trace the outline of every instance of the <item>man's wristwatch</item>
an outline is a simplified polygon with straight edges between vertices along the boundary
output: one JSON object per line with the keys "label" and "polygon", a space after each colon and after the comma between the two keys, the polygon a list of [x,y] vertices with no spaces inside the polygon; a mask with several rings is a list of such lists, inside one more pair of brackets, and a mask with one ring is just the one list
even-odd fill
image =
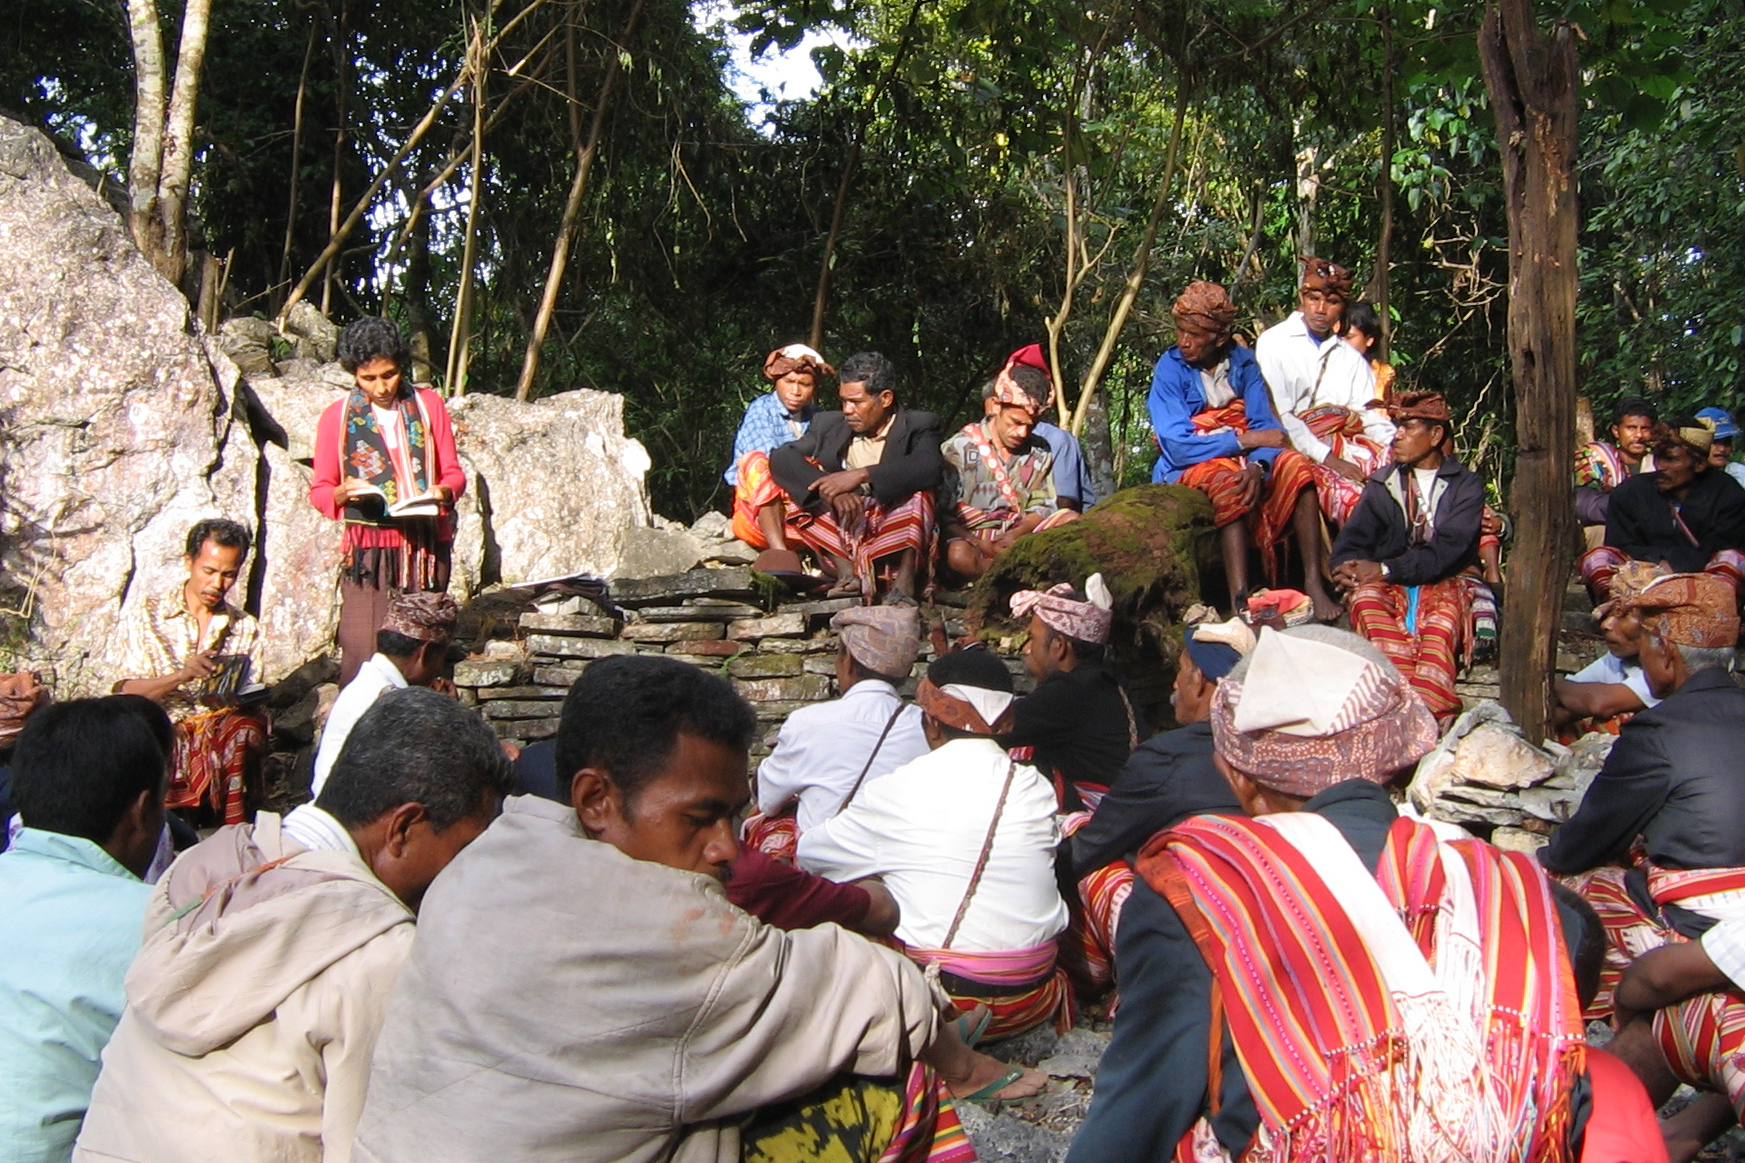
{"label": "man's wristwatch", "polygon": [[1380,562],[1379,567],[1381,576],[1384,580],[1391,578],[1391,567],[1385,562]]}

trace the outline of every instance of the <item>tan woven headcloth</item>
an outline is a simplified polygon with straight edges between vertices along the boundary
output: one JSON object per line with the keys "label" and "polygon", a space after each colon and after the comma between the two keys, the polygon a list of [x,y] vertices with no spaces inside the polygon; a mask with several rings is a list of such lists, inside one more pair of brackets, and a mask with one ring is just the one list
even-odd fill
{"label": "tan woven headcloth", "polygon": [[1230,338],[1238,312],[1225,287],[1204,280],[1191,283],[1172,306],[1172,315],[1178,330],[1187,330],[1209,335],[1220,341]]}
{"label": "tan woven headcloth", "polygon": [[1390,663],[1374,658],[1374,648],[1348,632],[1317,626],[1283,631],[1263,627],[1245,669],[1220,682],[1212,702],[1211,720],[1217,754],[1263,787],[1304,799],[1348,779],[1362,779],[1382,784],[1429,752],[1439,738],[1435,720],[1417,694]]}
{"label": "tan woven headcloth", "polygon": [[874,606],[853,608],[836,613],[831,620],[831,627],[837,631],[847,651],[860,665],[873,672],[900,680],[908,676],[920,652],[919,612],[911,607]]}

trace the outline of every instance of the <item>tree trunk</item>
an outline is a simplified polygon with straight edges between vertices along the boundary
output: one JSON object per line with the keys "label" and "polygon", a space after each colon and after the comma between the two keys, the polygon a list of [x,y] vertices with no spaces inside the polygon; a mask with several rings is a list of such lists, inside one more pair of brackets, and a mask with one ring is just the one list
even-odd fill
{"label": "tree trunk", "polygon": [[611,98],[619,76],[621,60],[641,14],[644,0],[636,0],[615,50],[609,52],[610,62],[596,99],[595,110],[585,142],[580,135],[579,119],[575,115],[575,83],[577,70],[572,27],[566,50],[569,55],[568,84],[572,110],[571,123],[572,145],[576,154],[576,168],[561,220],[546,283],[531,329],[515,394],[518,401],[529,400],[567,268],[580,214]]}
{"label": "tree trunk", "polygon": [[187,0],[184,9],[175,78],[167,115],[163,151],[163,170],[160,180],[159,214],[163,223],[163,261],[159,267],[171,281],[180,284],[188,264],[186,208],[194,154],[193,138],[199,89],[207,43],[212,0]]}
{"label": "tree trunk", "polygon": [[1398,66],[1393,31],[1391,5],[1384,2],[1379,9],[1383,40],[1381,160],[1377,182],[1379,209],[1378,237],[1375,267],[1369,286],[1369,296],[1378,314],[1380,331],[1377,341],[1376,359],[1388,361],[1391,347],[1390,279],[1391,245],[1395,213],[1395,193],[1392,175],[1392,158],[1396,148],[1395,74]]}
{"label": "tree trunk", "polygon": [[483,164],[484,108],[487,95],[485,61],[482,51],[483,23],[476,22],[469,47],[474,92],[470,195],[468,204],[445,387],[448,393],[455,396],[465,395],[470,357],[471,320],[475,266],[478,213],[484,190]]}
{"label": "tree trunk", "polygon": [[1082,447],[1094,487],[1099,498],[1106,499],[1116,491],[1119,483],[1116,469],[1107,393],[1097,392],[1090,401],[1084,424]]}
{"label": "tree trunk", "polygon": [[1500,668],[1502,703],[1531,739],[1549,734],[1551,685],[1562,605],[1573,565],[1575,524],[1570,487],[1577,389],[1575,369],[1578,221],[1576,175],[1579,66],[1575,26],[1562,20],[1543,33],[1538,26],[1533,0],[1499,0],[1488,9],[1478,39],[1488,94],[1497,118],[1510,242],[1508,326],[1519,450],[1512,492],[1516,534],[1503,613]]}
{"label": "tree trunk", "polygon": [[282,253],[275,291],[290,280],[298,205],[305,107],[309,76],[317,40],[318,24],[312,19],[310,23],[310,35],[300,73],[294,109],[290,172],[288,176],[287,217]]}
{"label": "tree trunk", "polygon": [[161,223],[157,212],[159,183],[162,170],[164,122],[166,99],[165,72],[159,15],[156,0],[127,0],[135,73],[135,106],[133,139],[129,162],[129,226],[137,246],[155,265],[162,248]]}
{"label": "tree trunk", "polygon": [[1294,140],[1299,142],[1295,155],[1296,171],[1296,190],[1298,202],[1297,243],[1298,257],[1308,257],[1316,254],[1315,212],[1320,185],[1318,148],[1312,144],[1300,144],[1306,119],[1299,117],[1294,127]]}

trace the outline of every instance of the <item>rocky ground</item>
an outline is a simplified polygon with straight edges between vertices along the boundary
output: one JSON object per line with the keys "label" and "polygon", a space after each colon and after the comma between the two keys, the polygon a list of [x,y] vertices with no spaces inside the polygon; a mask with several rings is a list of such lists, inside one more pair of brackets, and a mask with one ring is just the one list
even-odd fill
{"label": "rocky ground", "polygon": [[[1097,1064],[1109,1044],[1112,1025],[1098,1012],[1081,1016],[1081,1025],[1061,1036],[1050,1027],[1037,1028],[1014,1038],[981,1047],[989,1054],[1008,1062],[1034,1066],[1052,1076],[1047,1089],[1034,1099],[1005,1105],[997,1111],[978,1104],[958,1103],[959,1115],[983,1163],[1061,1163],[1089,1107]],[[1736,1127],[1698,1156],[1698,1163],[1738,1163],[1745,1158],[1745,1130]],[[1687,1087],[1674,1096],[1662,1113],[1668,1115],[1682,1108],[1697,1093]],[[1603,1045],[1610,1033],[1597,1023],[1589,1035],[1595,1045]]]}

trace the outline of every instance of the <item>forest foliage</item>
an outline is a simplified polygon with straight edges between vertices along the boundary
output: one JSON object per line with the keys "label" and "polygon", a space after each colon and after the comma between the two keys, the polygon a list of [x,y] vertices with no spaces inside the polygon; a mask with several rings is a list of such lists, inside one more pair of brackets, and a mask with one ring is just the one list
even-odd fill
{"label": "forest foliage", "polygon": [[[821,328],[825,355],[882,349],[904,370],[908,399],[961,424],[1008,351],[1054,337],[1068,408],[1089,378],[1098,386],[1086,425],[1106,471],[1126,483],[1148,478],[1152,450],[1144,403],[1152,364],[1171,342],[1169,303],[1195,277],[1230,285],[1253,332],[1293,309],[1296,255],[1315,252],[1352,265],[1392,319],[1391,354],[1406,381],[1442,388],[1455,400],[1467,454],[1495,479],[1508,471],[1507,245],[1496,140],[1473,41],[1483,6],[1403,0],[1080,0],[795,0],[706,13],[678,0],[214,0],[195,128],[188,229],[193,250],[221,261],[227,311],[275,316],[297,285],[339,321],[384,310],[412,330],[434,378],[450,390],[514,393],[567,220],[569,245],[530,389],[534,396],[586,385],[623,393],[629,429],[651,448],[656,508],[679,518],[728,502],[720,479],[742,404],[761,391],[764,352]],[[1582,28],[1580,386],[1602,412],[1620,396],[1647,393],[1671,408],[1740,403],[1745,312],[1745,11],[1730,0],[1586,0],[1557,10]],[[133,141],[135,86],[127,7],[117,0],[30,0],[0,20],[0,110],[37,126],[124,188]],[[812,54],[825,84],[807,99],[744,102],[731,86],[728,37],[779,53],[819,28],[843,34]],[[172,46],[183,15],[179,0],[156,13]],[[359,223],[334,249],[334,228],[357,210]]]}

